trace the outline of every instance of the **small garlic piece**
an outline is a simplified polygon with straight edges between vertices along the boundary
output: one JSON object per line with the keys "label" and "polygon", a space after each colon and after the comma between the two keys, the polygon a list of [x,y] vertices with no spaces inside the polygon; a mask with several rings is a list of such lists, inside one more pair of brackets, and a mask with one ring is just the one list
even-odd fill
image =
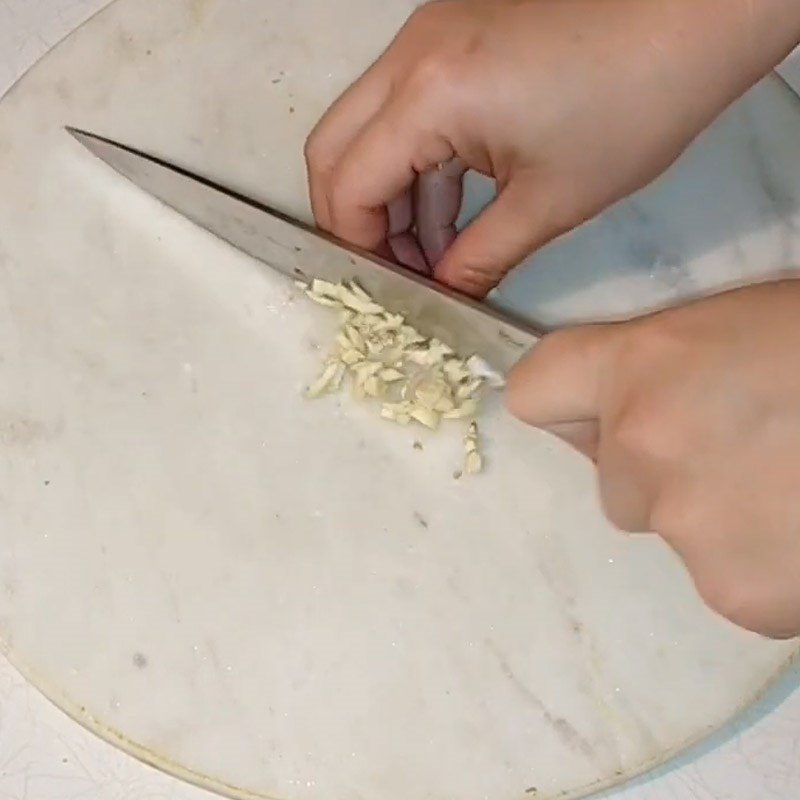
{"label": "small garlic piece", "polygon": [[332,298],[325,295],[314,292],[306,289],[305,294],[316,303],[323,306],[338,308],[342,307],[341,302],[337,299]]}
{"label": "small garlic piece", "polygon": [[443,416],[447,419],[462,419],[472,416],[477,412],[478,404],[476,398],[469,398],[459,405],[450,411],[445,412]]}
{"label": "small garlic piece", "polygon": [[472,452],[468,453],[465,462],[465,470],[467,474],[476,474],[483,470],[483,460],[481,456],[476,450]]}
{"label": "small garlic piece", "polygon": [[339,297],[342,303],[348,308],[360,314],[374,314],[381,313],[384,309],[379,305],[371,300],[367,300],[357,294],[350,288],[342,285],[339,289]]}
{"label": "small garlic piece", "polygon": [[364,389],[367,395],[373,397],[380,397],[383,393],[383,386],[381,381],[376,376],[372,375],[372,376],[367,377],[364,383]]}
{"label": "small garlic piece", "polygon": [[381,366],[380,362],[370,361],[363,361],[362,363],[356,364],[353,368],[356,373],[365,379],[375,375],[381,370]]}
{"label": "small garlic piece", "polygon": [[353,348],[343,351],[340,357],[342,362],[347,365],[350,366],[356,365],[364,360],[364,354]]}
{"label": "small garlic piece", "polygon": [[410,414],[411,417],[425,426],[433,430],[438,428],[440,420],[440,415],[431,409],[420,405],[415,405]]}
{"label": "small garlic piece", "polygon": [[467,434],[464,439],[465,455],[465,464],[464,469],[467,474],[475,474],[481,471],[483,467],[483,459],[479,451],[478,444],[478,429],[477,422],[473,420],[469,425]]}
{"label": "small garlic piece", "polygon": [[366,343],[361,335],[354,325],[350,324],[345,327],[345,332],[346,336],[355,348],[362,351],[366,349]]}
{"label": "small garlic piece", "polygon": [[317,295],[326,296],[333,299],[340,300],[339,296],[340,292],[339,288],[336,284],[321,279],[315,278],[311,284],[310,291]]}
{"label": "small garlic piece", "polygon": [[394,382],[403,379],[404,375],[401,371],[395,368],[384,368],[379,374],[381,379],[386,382]]}
{"label": "small garlic piece", "polygon": [[460,386],[456,391],[456,398],[460,400],[471,398],[483,383],[483,378],[477,378],[469,382]]}
{"label": "small garlic piece", "polygon": [[346,370],[344,364],[337,364],[337,370],[330,382],[328,389],[329,392],[337,392],[341,388]]}
{"label": "small garlic piece", "polygon": [[469,377],[471,374],[464,362],[458,359],[450,359],[445,362],[443,369],[445,375],[452,384],[457,384]]}
{"label": "small garlic piece", "polygon": [[350,281],[347,287],[357,296],[363,300],[372,303],[373,301],[370,295],[355,281]]}
{"label": "small garlic piece", "polygon": [[328,364],[318,378],[310,385],[306,391],[306,397],[312,399],[317,398],[324,394],[335,377],[339,366],[336,362]]}
{"label": "small garlic piece", "polygon": [[434,410],[444,413],[452,411],[455,407],[453,400],[447,397],[441,397],[434,405]]}
{"label": "small garlic piece", "polygon": [[490,387],[497,389],[505,387],[505,380],[502,374],[493,369],[484,359],[477,355],[473,355],[468,359],[466,363],[471,373],[477,377],[483,378]]}

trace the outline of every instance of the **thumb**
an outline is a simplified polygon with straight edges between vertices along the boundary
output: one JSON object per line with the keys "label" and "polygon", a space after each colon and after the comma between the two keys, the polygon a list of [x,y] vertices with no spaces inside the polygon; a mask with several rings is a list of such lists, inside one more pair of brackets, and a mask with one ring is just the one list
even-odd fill
{"label": "thumb", "polygon": [[539,181],[529,171],[513,176],[492,203],[484,209],[476,219],[461,232],[436,266],[434,272],[436,279],[467,294],[481,298],[497,285],[505,275],[531,253],[564,231],[565,227],[557,223],[557,208],[551,181]]}
{"label": "thumb", "polygon": [[510,412],[526,423],[539,427],[554,427],[562,424],[597,420],[600,416],[604,390],[625,323],[580,326],[555,332],[544,337],[523,360],[518,363],[509,376],[506,393],[506,405]]}

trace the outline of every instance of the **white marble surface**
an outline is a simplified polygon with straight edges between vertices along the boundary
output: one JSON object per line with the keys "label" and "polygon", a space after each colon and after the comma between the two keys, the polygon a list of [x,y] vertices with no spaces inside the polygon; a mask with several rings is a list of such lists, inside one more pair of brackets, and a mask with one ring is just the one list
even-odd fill
{"label": "white marble surface", "polygon": [[[2,683],[3,695],[0,761],[3,766],[0,787],[10,797],[134,797],[147,796],[194,797],[200,794],[157,775],[96,741],[45,704],[10,672]],[[634,786],[614,796],[630,798],[691,798],[736,800],[759,797],[791,798],[800,794],[800,782],[796,754],[796,732],[800,713],[796,702],[789,701],[767,717],[757,722],[745,732],[696,761],[650,783]],[[70,3],[4,3],[0,9],[0,35],[9,39],[8,52],[20,55],[4,56],[6,43],[2,41],[0,64],[7,65],[10,78],[32,57],[30,30],[41,36],[42,47],[59,34],[56,7],[62,9],[61,26],[68,24],[90,9],[90,4]],[[771,269],[777,266],[781,237],[765,235],[759,242],[740,235],[740,246],[749,247],[729,278],[742,279],[742,266]],[[773,98],[771,89],[764,91],[764,102],[779,119],[787,119],[780,99]],[[717,276],[723,273],[724,240],[718,240],[723,252],[716,250]],[[663,277],[658,274],[656,291],[646,297],[655,301],[662,299]],[[562,313],[580,313],[581,298],[573,299],[575,304]],[[768,124],[756,129],[781,142]],[[780,179],[776,190],[774,176],[770,172],[772,192],[782,190]],[[795,253],[792,247],[783,250],[785,258]],[[623,310],[607,302],[608,311]],[[172,234],[184,235],[163,222]]]}
{"label": "white marble surface", "polygon": [[800,92],[800,46],[790,54],[790,56],[777,68],[779,73],[795,91]]}

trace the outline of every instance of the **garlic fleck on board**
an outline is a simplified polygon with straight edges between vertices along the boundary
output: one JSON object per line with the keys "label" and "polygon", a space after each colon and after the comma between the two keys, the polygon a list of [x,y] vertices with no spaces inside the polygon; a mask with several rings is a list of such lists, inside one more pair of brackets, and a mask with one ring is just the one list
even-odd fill
{"label": "garlic fleck on board", "polygon": [[465,462],[464,471],[468,474],[475,474],[483,470],[483,458],[479,450],[479,443],[477,422],[473,420],[469,425],[467,434],[464,439],[465,455]]}
{"label": "garlic fleck on board", "polygon": [[320,373],[306,390],[305,397],[312,399],[339,392],[348,376],[351,393],[355,399],[374,399],[379,405],[379,416],[400,425],[418,424],[435,431],[444,420],[471,420],[465,438],[465,474],[474,474],[482,470],[484,462],[478,447],[477,417],[481,391],[487,386],[502,386],[502,378],[477,356],[462,359],[445,343],[435,338],[427,338],[406,322],[403,316],[387,311],[354,281],[336,284],[315,278],[310,284],[298,283],[298,287],[315,303],[339,312],[340,326],[331,351],[325,360]]}

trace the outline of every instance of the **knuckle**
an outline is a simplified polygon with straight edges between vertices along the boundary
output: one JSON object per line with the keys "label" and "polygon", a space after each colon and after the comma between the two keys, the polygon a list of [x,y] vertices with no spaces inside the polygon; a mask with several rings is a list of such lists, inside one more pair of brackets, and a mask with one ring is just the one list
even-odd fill
{"label": "knuckle", "polygon": [[676,432],[667,417],[667,411],[660,400],[655,398],[640,398],[626,406],[614,422],[611,433],[615,446],[622,451],[637,458],[649,460],[661,460],[671,457],[675,452]]}
{"label": "knuckle", "polygon": [[682,493],[662,489],[655,499],[652,506],[649,521],[651,530],[657,533],[678,551],[683,550],[680,546],[686,531],[691,530],[693,526],[691,505],[687,496]]}
{"label": "knuckle", "polygon": [[731,570],[720,574],[713,573],[694,575],[697,590],[704,602],[714,611],[736,625],[759,634],[773,638],[788,638],[797,633],[798,619],[787,619],[782,609],[782,602],[774,589],[775,581],[767,582],[755,575],[736,576]]}
{"label": "knuckle", "polygon": [[354,192],[352,182],[346,170],[338,169],[331,174],[329,193],[329,201],[331,212],[335,217],[342,211],[351,207],[354,202]]}
{"label": "knuckle", "polygon": [[652,375],[662,376],[669,373],[673,366],[682,362],[684,347],[680,333],[675,331],[671,325],[659,324],[649,320],[633,327],[617,351],[615,369],[620,374],[625,375],[635,389],[619,409],[609,425],[609,432],[616,445],[631,455],[650,460],[672,460],[680,455],[686,444],[686,412],[680,407],[679,394],[661,381],[653,381]]}
{"label": "knuckle", "polygon": [[800,635],[800,588],[797,584],[797,559],[790,557],[779,560],[767,554],[757,558],[742,558],[742,552],[751,550],[753,538],[764,539],[764,531],[755,532],[746,528],[739,529],[717,514],[710,516],[707,497],[688,485],[663,488],[654,502],[651,514],[652,529],[660,535],[683,560],[700,597],[709,608],[735,625],[770,638],[785,639]]}
{"label": "knuckle", "polygon": [[431,0],[418,7],[413,11],[409,17],[406,27],[411,28],[427,27],[438,24],[451,13],[451,11],[455,4],[453,0]]}
{"label": "knuckle", "polygon": [[649,514],[648,499],[638,482],[636,476],[608,470],[601,467],[599,474],[599,492],[602,509],[607,519],[619,530],[630,533],[642,532],[646,530]]}
{"label": "knuckle", "polygon": [[656,316],[642,320],[631,329],[631,334],[627,336],[619,351],[620,366],[624,368],[645,369],[651,370],[654,365],[679,357],[684,347],[680,331],[670,324],[667,317]]}
{"label": "knuckle", "polygon": [[707,571],[693,575],[696,588],[700,596],[708,607],[722,616],[737,624],[743,608],[746,604],[742,587],[737,585],[729,576]]}
{"label": "knuckle", "polygon": [[463,88],[468,80],[468,66],[465,59],[448,51],[438,51],[434,50],[424,55],[416,62],[407,79],[406,88],[411,95],[418,98],[429,98],[431,102],[435,101],[439,103],[451,97],[456,89],[463,93]]}
{"label": "knuckle", "polygon": [[614,496],[605,491],[601,487],[600,495],[601,506],[605,517],[617,530],[627,533],[634,533],[640,531],[641,527],[633,523],[626,511],[616,500]]}
{"label": "knuckle", "polygon": [[307,138],[304,147],[304,156],[306,163],[311,170],[316,171],[330,171],[332,165],[327,146],[323,136],[318,129],[314,129]]}
{"label": "knuckle", "polygon": [[779,571],[771,570],[769,575],[759,574],[724,574],[720,577],[708,579],[695,578],[698,591],[709,607],[736,625],[764,636],[776,639],[792,638],[800,632],[800,612],[794,576],[780,576]]}

